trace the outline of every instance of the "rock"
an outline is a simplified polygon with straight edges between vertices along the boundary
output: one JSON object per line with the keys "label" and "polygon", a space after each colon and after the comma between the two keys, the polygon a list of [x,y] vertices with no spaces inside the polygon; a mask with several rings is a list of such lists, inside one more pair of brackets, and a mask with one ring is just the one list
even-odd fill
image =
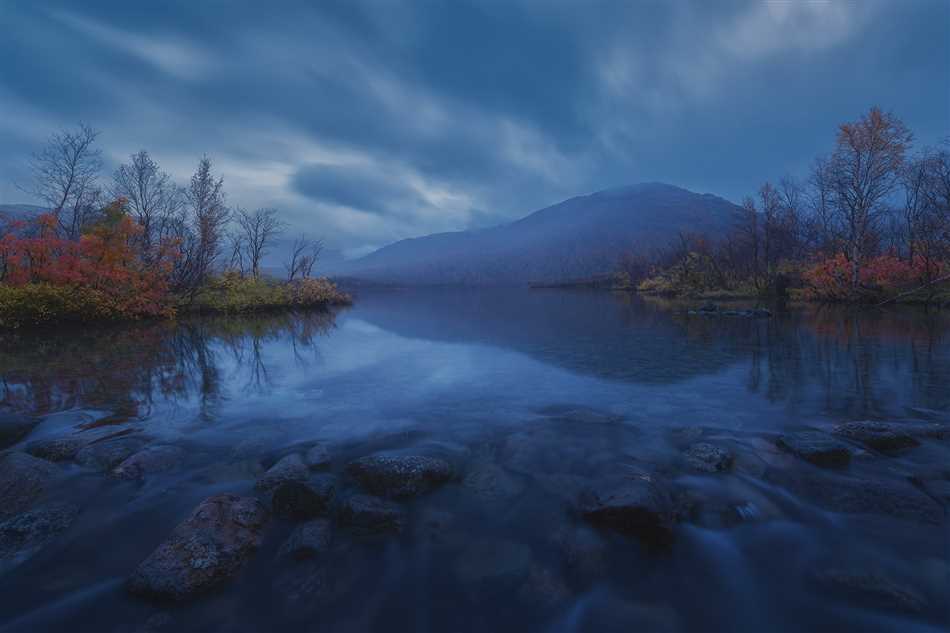
{"label": "rock", "polygon": [[304,461],[309,468],[313,470],[327,468],[331,465],[331,458],[328,450],[323,445],[315,445],[308,450],[305,455]]}
{"label": "rock", "polygon": [[90,442],[79,436],[65,436],[61,437],[39,440],[29,443],[25,448],[26,452],[38,458],[53,462],[68,461],[74,459],[79,451]]}
{"label": "rock", "polygon": [[405,499],[426,493],[451,479],[452,469],[446,461],[438,458],[422,456],[396,456],[374,455],[355,460],[347,466],[347,472],[369,492],[383,497]]}
{"label": "rock", "polygon": [[942,522],[943,515],[941,506],[908,483],[887,480],[834,476],[820,472],[795,472],[768,470],[765,479],[787,488],[796,494],[828,510],[849,514],[877,514],[924,523],[938,525]]}
{"label": "rock", "polygon": [[628,480],[607,490],[588,493],[581,499],[580,514],[590,523],[598,527],[610,529],[625,535],[636,537],[646,544],[654,546],[669,546],[673,540],[674,509],[671,494],[665,485],[651,477],[642,477]]}
{"label": "rock", "polygon": [[140,479],[151,474],[170,470],[178,466],[184,458],[184,450],[174,446],[156,446],[146,448],[132,455],[120,463],[112,472],[114,476],[124,479]]}
{"label": "rock", "polygon": [[306,483],[295,481],[286,481],[277,485],[273,492],[272,501],[273,510],[276,515],[286,518],[298,520],[304,520],[328,514],[335,492],[335,480],[330,474]]}
{"label": "rock", "polygon": [[255,484],[255,488],[261,491],[270,491],[275,489],[279,485],[286,482],[306,482],[309,477],[309,470],[299,454],[294,453],[286,456],[277,462],[260,477]]}
{"label": "rock", "polygon": [[31,431],[38,421],[26,416],[4,408],[0,410],[0,449],[4,449],[17,443]]}
{"label": "rock", "polygon": [[322,555],[326,553],[331,543],[332,535],[330,522],[324,519],[316,519],[297,526],[280,549],[279,556],[291,557],[300,560]]}
{"label": "rock", "polygon": [[803,431],[794,433],[781,435],[774,441],[777,447],[815,465],[823,467],[844,467],[850,462],[851,452],[848,446],[830,436],[818,431]]}
{"label": "rock", "polygon": [[140,564],[128,581],[128,589],[134,594],[147,597],[180,600],[190,598],[223,582],[235,575],[259,546],[263,529],[268,519],[267,511],[257,499],[226,494],[209,498],[200,503],[188,518],[176,527],[168,539]]}
{"label": "rock", "polygon": [[339,509],[339,519],[341,523],[350,527],[356,532],[364,534],[393,533],[401,531],[405,524],[405,514],[401,507],[389,501],[366,495],[354,495],[347,499]]}
{"label": "rock", "polygon": [[884,422],[870,421],[858,421],[837,425],[832,432],[836,435],[862,444],[876,450],[883,452],[890,452],[918,446],[920,442],[911,435],[905,425]]}
{"label": "rock", "polygon": [[715,303],[707,302],[697,310],[701,312],[713,313],[718,311],[718,307]]}
{"label": "rock", "polygon": [[495,581],[501,578],[525,576],[531,561],[531,549],[526,545],[505,540],[482,540],[471,543],[456,561],[455,566],[456,575],[464,584],[477,583],[487,580]]}
{"label": "rock", "polygon": [[57,468],[51,463],[20,452],[12,452],[0,456],[0,519],[12,516],[27,510],[47,491],[58,474]]}
{"label": "rock", "polygon": [[128,458],[142,449],[148,441],[140,437],[130,436],[119,437],[119,438],[96,442],[82,448],[76,455],[76,461],[82,465],[102,471],[110,471]]}
{"label": "rock", "polygon": [[829,569],[815,574],[815,581],[825,589],[850,596],[857,600],[863,601],[874,607],[897,610],[912,613],[919,613],[927,607],[927,599],[913,589],[897,582],[875,571],[864,571],[845,569]]}
{"label": "rock", "polygon": [[725,449],[705,442],[702,442],[691,445],[685,454],[687,463],[693,468],[700,471],[712,473],[726,471],[730,469],[734,460],[732,453]]}
{"label": "rock", "polygon": [[77,506],[66,503],[56,503],[27,511],[0,523],[0,572],[6,571],[31,557],[57,536],[68,529],[72,524],[79,511]]}

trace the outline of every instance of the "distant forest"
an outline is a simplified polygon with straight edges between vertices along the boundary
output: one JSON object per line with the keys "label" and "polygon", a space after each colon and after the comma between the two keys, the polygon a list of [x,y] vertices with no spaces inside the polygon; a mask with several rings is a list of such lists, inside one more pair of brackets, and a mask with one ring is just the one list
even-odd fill
{"label": "distant forest", "polygon": [[682,231],[670,245],[651,253],[629,252],[619,265],[624,282],[637,283],[639,290],[664,294],[707,296],[793,294],[804,299],[864,301],[887,301],[896,299],[945,300],[950,279],[950,139],[945,139],[939,148],[924,148],[912,154],[913,134],[896,115],[874,108],[857,120],[841,124],[831,153],[817,157],[807,178],[802,180],[786,177],[776,184],[766,181],[754,196],[744,200],[733,230],[723,237]]}

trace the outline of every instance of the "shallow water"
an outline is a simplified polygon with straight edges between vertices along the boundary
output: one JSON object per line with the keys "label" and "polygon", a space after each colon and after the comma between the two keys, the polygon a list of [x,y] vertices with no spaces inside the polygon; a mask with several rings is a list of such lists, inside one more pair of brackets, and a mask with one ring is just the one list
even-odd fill
{"label": "shallow water", "polygon": [[[0,630],[178,631],[182,630],[661,631],[938,630],[947,625],[950,582],[946,501],[928,489],[941,519],[927,522],[888,512],[842,512],[771,474],[815,472],[831,478],[872,478],[917,490],[907,479],[916,474],[950,480],[950,441],[926,440],[918,447],[887,456],[859,448],[845,470],[822,470],[775,449],[776,434],[855,420],[949,419],[950,398],[950,314],[905,309],[861,312],[816,306],[792,307],[770,319],[690,315],[681,304],[599,292],[446,289],[363,291],[353,307],[338,312],[213,319],[6,337],[0,352],[0,399],[44,418],[23,443],[76,431],[77,425],[124,430],[188,449],[183,464],[131,483],[73,464],[60,464],[65,479],[51,495],[80,504],[80,517],[64,534],[0,577]],[[127,595],[123,581],[202,499],[224,491],[253,496],[255,479],[279,458],[317,443],[329,449],[343,498],[358,488],[342,471],[348,460],[382,451],[445,457],[458,477],[432,493],[404,503],[409,519],[400,535],[364,537],[336,526],[330,553],[303,564],[276,557],[292,523],[272,518],[260,549],[234,580],[186,604],[157,604]],[[629,538],[591,528],[575,512],[578,497],[608,481],[645,470],[659,475],[692,504],[676,526],[673,547],[657,552]],[[830,568],[889,578],[890,585],[915,596],[916,609],[896,608],[873,594],[830,587],[815,579]],[[699,439],[727,448],[736,455],[732,472],[711,474],[689,469],[682,449]]]}

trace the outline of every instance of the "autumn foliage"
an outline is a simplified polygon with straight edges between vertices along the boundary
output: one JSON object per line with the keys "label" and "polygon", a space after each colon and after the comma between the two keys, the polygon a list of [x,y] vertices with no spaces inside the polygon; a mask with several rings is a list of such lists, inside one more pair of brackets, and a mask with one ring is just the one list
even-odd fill
{"label": "autumn foliage", "polygon": [[852,264],[843,252],[817,262],[803,271],[802,278],[805,283],[803,294],[805,298],[834,301],[855,299],[856,293],[875,298],[886,298],[917,287],[923,287],[931,281],[948,273],[946,264],[916,258],[912,261],[900,258],[893,251],[867,259],[861,270],[858,288],[854,288],[852,282]]}
{"label": "autumn foliage", "polygon": [[82,320],[169,316],[174,313],[174,304],[169,291],[169,278],[178,253],[176,243],[164,242],[146,250],[137,239],[143,229],[128,216],[124,199],[119,199],[102,210],[98,219],[76,240],[67,239],[57,230],[58,220],[53,214],[40,215],[34,221],[14,224],[0,240],[0,321],[7,325],[41,322],[55,318]]}

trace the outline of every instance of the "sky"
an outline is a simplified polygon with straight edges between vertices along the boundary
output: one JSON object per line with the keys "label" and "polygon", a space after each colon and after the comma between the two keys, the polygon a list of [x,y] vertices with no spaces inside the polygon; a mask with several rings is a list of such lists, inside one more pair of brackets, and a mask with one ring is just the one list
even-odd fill
{"label": "sky", "polygon": [[742,2],[502,0],[470,3],[462,0],[274,2],[56,2],[0,0],[0,203],[35,203],[18,187],[28,182],[27,161],[52,132],[84,122],[99,130],[106,177],[133,152],[146,148],[166,171],[184,184],[202,155],[210,155],[234,206],[279,208],[290,233],[305,232],[352,258],[402,238],[500,224],[575,195],[646,181],[661,181],[739,201],[766,180],[805,174],[814,157],[831,149],[838,124],[858,117],[874,105],[895,112],[915,133],[918,148],[950,136],[950,4],[947,0]]}

